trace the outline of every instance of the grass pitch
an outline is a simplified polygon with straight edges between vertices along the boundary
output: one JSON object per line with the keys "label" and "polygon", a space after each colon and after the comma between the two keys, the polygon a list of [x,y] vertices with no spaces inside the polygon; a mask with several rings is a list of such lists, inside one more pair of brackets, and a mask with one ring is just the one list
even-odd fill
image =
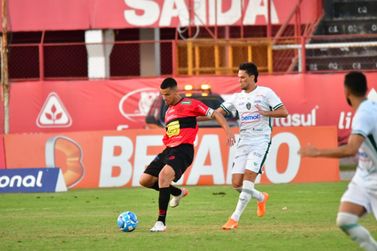
{"label": "grass pitch", "polygon": [[[353,242],[334,225],[340,197],[347,186],[346,182],[332,183],[264,185],[258,185],[257,189],[269,192],[270,196],[266,217],[257,218],[255,200],[252,200],[242,216],[238,230],[232,231],[224,231],[220,229],[234,209],[239,195],[228,186],[189,187],[190,195],[183,199],[179,207],[173,209],[169,208],[167,222],[168,230],[164,233],[150,233],[149,230],[156,220],[158,201],[158,193],[152,190],[142,188],[116,189],[75,190],[66,193],[42,194],[0,194],[0,250],[152,250],[300,250],[332,250],[359,250],[357,245]],[[128,210],[135,212],[139,219],[139,225],[134,232],[124,233],[117,230],[116,219],[119,213]],[[362,218],[361,223],[369,229],[376,238],[377,235],[377,224],[371,215]]]}

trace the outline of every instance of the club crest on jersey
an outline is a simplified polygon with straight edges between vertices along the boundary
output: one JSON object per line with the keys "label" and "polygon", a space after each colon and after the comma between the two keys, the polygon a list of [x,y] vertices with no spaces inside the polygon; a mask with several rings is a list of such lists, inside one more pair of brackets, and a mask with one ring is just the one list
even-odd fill
{"label": "club crest on jersey", "polygon": [[249,111],[251,108],[251,103],[248,102],[246,105],[246,107]]}

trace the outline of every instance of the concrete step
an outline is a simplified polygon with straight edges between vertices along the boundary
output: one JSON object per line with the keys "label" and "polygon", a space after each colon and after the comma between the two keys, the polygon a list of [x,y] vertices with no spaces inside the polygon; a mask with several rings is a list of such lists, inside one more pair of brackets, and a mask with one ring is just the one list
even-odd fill
{"label": "concrete step", "polygon": [[306,54],[307,58],[312,57],[335,57],[339,56],[346,57],[377,57],[377,46],[375,47],[350,47],[332,48],[310,49],[306,49]]}
{"label": "concrete step", "polygon": [[325,56],[307,57],[307,70],[310,71],[332,70],[330,71],[339,70],[349,70],[372,69],[377,69],[377,56],[372,57],[368,56],[348,56],[340,55],[338,56]]}
{"label": "concrete step", "polygon": [[321,22],[315,34],[318,35],[329,35],[352,34],[377,34],[377,19],[368,19],[366,20],[325,20]]}
{"label": "concrete step", "polygon": [[377,1],[370,1],[372,0],[366,1],[355,0],[353,1],[334,1],[333,4],[333,13],[332,17],[335,18],[351,18],[358,17],[375,18],[377,15]]}

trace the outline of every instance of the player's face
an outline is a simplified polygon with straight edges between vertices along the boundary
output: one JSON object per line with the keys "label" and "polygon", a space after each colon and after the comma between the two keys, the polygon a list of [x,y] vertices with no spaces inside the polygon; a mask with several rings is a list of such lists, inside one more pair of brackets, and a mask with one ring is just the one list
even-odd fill
{"label": "player's face", "polygon": [[164,89],[160,89],[160,93],[163,99],[167,105],[173,105],[176,101],[177,94],[177,90],[174,88],[168,88]]}
{"label": "player's face", "polygon": [[254,82],[254,75],[249,76],[245,70],[239,70],[238,72],[238,76],[240,84],[241,89],[244,90],[248,90],[253,88],[255,83]]}

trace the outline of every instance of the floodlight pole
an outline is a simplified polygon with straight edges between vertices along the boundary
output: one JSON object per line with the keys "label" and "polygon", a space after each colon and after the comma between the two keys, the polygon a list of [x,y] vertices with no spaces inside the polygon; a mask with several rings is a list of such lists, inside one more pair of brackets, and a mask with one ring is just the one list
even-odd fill
{"label": "floodlight pole", "polygon": [[4,134],[8,134],[9,132],[9,95],[8,60],[8,52],[7,29],[7,0],[2,0],[2,28],[1,51],[1,101],[3,102],[4,108]]}

